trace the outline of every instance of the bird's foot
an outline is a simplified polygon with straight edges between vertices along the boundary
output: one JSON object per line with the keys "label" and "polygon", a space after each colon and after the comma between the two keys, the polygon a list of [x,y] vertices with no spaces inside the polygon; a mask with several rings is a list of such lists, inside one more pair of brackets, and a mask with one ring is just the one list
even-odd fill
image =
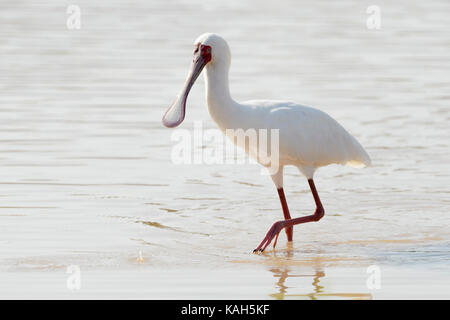
{"label": "bird's foot", "polygon": [[273,247],[275,248],[280,231],[285,227],[284,222],[285,221],[279,221],[274,223],[267,233],[265,237],[259,245],[255,250],[253,250],[254,253],[259,252],[263,252],[272,241],[275,237],[275,239]]}

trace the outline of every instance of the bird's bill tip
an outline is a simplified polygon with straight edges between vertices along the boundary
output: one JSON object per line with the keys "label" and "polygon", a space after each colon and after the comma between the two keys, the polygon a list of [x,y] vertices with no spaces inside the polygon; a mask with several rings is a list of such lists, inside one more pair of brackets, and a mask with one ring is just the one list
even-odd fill
{"label": "bird's bill tip", "polygon": [[165,113],[162,119],[162,123],[168,128],[172,128],[176,127],[181,124],[184,119],[185,115],[185,104],[186,100],[179,96],[178,96],[174,102],[168,109]]}

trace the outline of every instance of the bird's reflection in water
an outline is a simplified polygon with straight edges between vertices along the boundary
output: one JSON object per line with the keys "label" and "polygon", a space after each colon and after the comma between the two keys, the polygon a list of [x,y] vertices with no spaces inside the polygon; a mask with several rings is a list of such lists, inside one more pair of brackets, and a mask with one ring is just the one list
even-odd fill
{"label": "bird's reflection in water", "polygon": [[[325,273],[322,271],[316,271],[314,275],[312,274],[299,275],[289,274],[290,271],[287,267],[282,270],[276,268],[269,270],[274,273],[274,277],[278,277],[279,279],[276,284],[279,290],[279,292],[269,295],[278,300],[283,300],[287,296],[305,296],[309,297],[313,300],[315,300],[317,295],[323,291],[323,286],[319,285],[319,279],[325,276]],[[312,284],[314,288],[314,292],[309,294],[301,295],[287,295],[286,292],[288,287],[284,284],[287,278],[293,278],[295,277],[306,277],[306,278],[310,277],[314,278]]]}
{"label": "bird's reflection in water", "polygon": [[[312,300],[323,298],[329,298],[334,299],[338,298],[353,299],[372,299],[372,295],[369,293],[324,293],[324,286],[320,284],[321,278],[325,277],[321,260],[317,259],[313,259],[313,272],[306,274],[293,274],[288,266],[279,266],[270,268],[269,271],[272,272],[274,277],[278,279],[274,287],[279,291],[270,295],[270,297],[280,300],[288,298],[308,298]],[[288,278],[311,278],[312,282],[313,292],[304,294],[288,294],[287,292],[289,287],[285,284]],[[291,243],[289,244],[287,250],[283,251],[284,255],[284,259],[292,259],[294,251]],[[277,258],[277,254],[276,251],[272,253],[272,257]]]}

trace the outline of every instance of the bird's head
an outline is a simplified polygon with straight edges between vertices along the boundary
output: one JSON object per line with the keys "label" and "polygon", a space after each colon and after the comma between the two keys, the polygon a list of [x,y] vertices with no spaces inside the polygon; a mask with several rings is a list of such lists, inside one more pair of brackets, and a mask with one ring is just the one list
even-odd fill
{"label": "bird's head", "polygon": [[197,38],[194,43],[193,57],[190,70],[187,78],[182,90],[174,102],[169,108],[164,115],[162,121],[165,126],[170,128],[178,126],[184,119],[185,115],[186,103],[189,92],[198,77],[205,66],[225,65],[227,66],[230,64],[231,58],[230,50],[225,40],[217,34],[209,33],[205,33]]}
{"label": "bird's head", "polygon": [[210,52],[210,60],[208,65],[223,64],[229,64],[231,59],[231,55],[229,47],[226,41],[220,36],[216,34],[212,33],[206,33],[199,36],[194,42],[194,54],[197,47],[202,48]]}

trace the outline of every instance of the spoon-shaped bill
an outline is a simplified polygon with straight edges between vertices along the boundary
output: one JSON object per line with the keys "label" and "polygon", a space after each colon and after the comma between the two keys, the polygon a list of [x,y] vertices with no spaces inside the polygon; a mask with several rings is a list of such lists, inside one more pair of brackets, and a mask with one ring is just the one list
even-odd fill
{"label": "spoon-shaped bill", "polygon": [[176,99],[163,116],[162,121],[165,126],[171,128],[178,126],[184,120],[185,116],[186,103],[189,92],[204,67],[208,61],[201,54],[196,54],[191,65],[190,71],[187,78],[182,90],[178,95]]}

